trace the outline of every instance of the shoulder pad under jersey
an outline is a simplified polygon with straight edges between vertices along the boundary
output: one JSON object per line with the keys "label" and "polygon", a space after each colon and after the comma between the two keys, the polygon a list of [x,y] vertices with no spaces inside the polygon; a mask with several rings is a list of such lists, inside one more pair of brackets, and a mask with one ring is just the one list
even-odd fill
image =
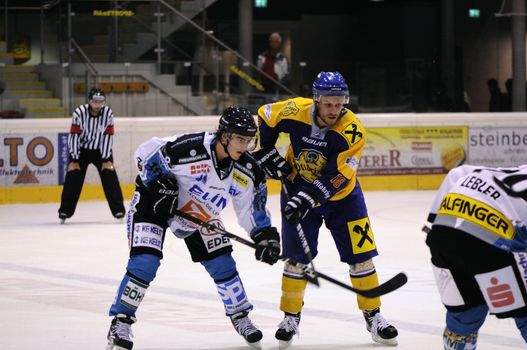
{"label": "shoulder pad under jersey", "polygon": [[366,138],[366,133],[363,126],[353,113],[347,112],[336,124],[332,129],[334,131],[341,135],[350,145],[353,145]]}
{"label": "shoulder pad under jersey", "polygon": [[234,167],[241,172],[250,178],[256,186],[262,182],[265,178],[265,174],[258,165],[255,159],[248,153],[243,153],[239,160],[234,163]]}
{"label": "shoulder pad under jersey", "polygon": [[205,138],[205,132],[199,133],[185,134],[179,137],[174,141],[168,142],[163,149],[163,154],[170,158],[170,163],[173,165],[190,163],[210,159],[210,155],[204,142]]}

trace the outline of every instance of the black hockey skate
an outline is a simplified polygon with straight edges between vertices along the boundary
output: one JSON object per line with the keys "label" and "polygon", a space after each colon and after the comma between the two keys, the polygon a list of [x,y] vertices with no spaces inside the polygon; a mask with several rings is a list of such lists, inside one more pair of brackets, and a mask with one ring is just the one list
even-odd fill
{"label": "black hockey skate", "polygon": [[134,317],[123,314],[118,314],[113,319],[107,336],[108,340],[108,344],[106,350],[131,350],[133,347],[131,325],[136,322],[136,318]]}
{"label": "black hockey skate", "polygon": [[115,219],[116,218],[118,223],[123,223],[125,215],[125,212],[118,212],[114,214]]}
{"label": "black hockey skate", "polygon": [[367,329],[371,334],[372,338],[375,342],[393,346],[397,345],[397,338],[398,332],[396,328],[385,320],[381,314],[379,308],[369,311],[364,311],[363,314],[366,321]]}
{"label": "black hockey skate", "polygon": [[249,346],[257,350],[261,349],[260,341],[263,337],[262,333],[251,321],[248,316],[248,312],[241,312],[231,316],[231,321],[234,327],[238,334],[242,336],[246,341]]}
{"label": "black hockey skate", "polygon": [[64,224],[66,219],[70,217],[70,215],[69,217],[66,213],[60,212],[59,213],[59,219],[61,224]]}
{"label": "black hockey skate", "polygon": [[275,334],[275,338],[279,340],[279,349],[282,350],[288,348],[292,343],[292,339],[295,334],[299,334],[298,328],[301,317],[301,313],[294,314],[290,313],[285,313],[284,319],[280,323],[278,326],[278,329]]}

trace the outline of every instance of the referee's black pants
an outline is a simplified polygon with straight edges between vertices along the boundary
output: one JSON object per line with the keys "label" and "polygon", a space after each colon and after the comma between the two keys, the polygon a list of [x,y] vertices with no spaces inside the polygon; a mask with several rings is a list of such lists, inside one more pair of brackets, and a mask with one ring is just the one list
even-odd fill
{"label": "referee's black pants", "polygon": [[[108,169],[102,169],[102,158],[98,150],[93,150],[81,149],[79,160],[80,169],[73,170],[66,173],[61,199],[61,204],[58,212],[64,214],[69,218],[74,214],[81,192],[89,164],[93,164],[97,168],[106,198],[113,216],[118,217],[124,216],[125,212],[123,201],[123,197],[116,171]],[[113,162],[113,156],[109,160]]]}

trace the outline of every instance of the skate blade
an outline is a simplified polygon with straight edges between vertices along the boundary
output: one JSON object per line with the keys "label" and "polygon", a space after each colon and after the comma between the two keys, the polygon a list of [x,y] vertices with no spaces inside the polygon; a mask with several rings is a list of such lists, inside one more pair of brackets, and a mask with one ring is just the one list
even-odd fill
{"label": "skate blade", "polygon": [[247,342],[247,343],[251,348],[257,350],[262,350],[260,341],[258,341],[256,342],[251,343]]}
{"label": "skate blade", "polygon": [[374,341],[381,344],[393,346],[397,346],[398,344],[397,337],[396,337],[389,339],[385,339],[380,337],[380,336],[372,334],[372,337],[373,341]]}
{"label": "skate blade", "polygon": [[279,341],[279,350],[284,350],[290,347],[292,343],[293,340],[292,339],[288,341],[280,340]]}
{"label": "skate blade", "polygon": [[60,224],[64,224],[66,220],[67,219],[60,219]]}

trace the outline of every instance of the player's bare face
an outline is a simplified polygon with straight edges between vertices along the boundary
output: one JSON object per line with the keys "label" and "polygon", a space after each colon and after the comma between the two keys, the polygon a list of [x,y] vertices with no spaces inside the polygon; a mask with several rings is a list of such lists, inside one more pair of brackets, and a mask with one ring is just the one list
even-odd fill
{"label": "player's bare face", "polygon": [[318,126],[323,127],[329,126],[333,126],[337,121],[344,104],[346,97],[344,96],[321,96],[319,101],[315,103],[317,103],[318,114],[316,119]]}
{"label": "player's bare face", "polygon": [[229,155],[232,159],[237,160],[241,157],[242,154],[253,149],[254,149],[254,145],[255,139],[254,137],[238,135],[239,134],[231,134],[227,147]]}
{"label": "player's bare face", "polygon": [[[244,152],[250,151],[254,150],[256,143],[256,138],[254,137],[238,135],[239,134],[232,134],[222,133],[221,143],[217,143],[216,150],[217,156],[220,161],[227,157],[230,157],[234,160],[238,160]],[[226,154],[225,149],[227,152]]]}
{"label": "player's bare face", "polygon": [[104,106],[105,105],[105,101],[103,99],[102,101],[96,100],[90,100],[89,104],[90,106],[91,112],[93,115],[97,115]]}

